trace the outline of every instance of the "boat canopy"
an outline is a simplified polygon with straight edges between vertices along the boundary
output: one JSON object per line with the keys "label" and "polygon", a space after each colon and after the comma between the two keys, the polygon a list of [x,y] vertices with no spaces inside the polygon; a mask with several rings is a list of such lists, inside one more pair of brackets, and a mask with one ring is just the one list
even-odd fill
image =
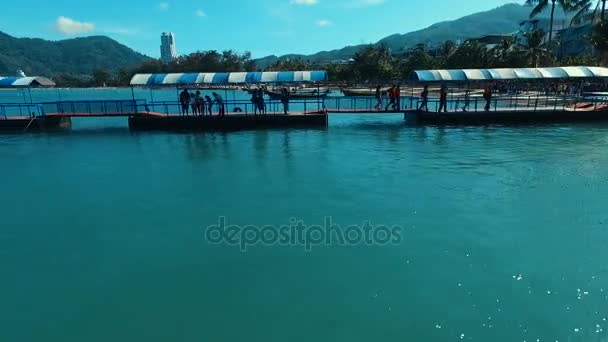
{"label": "boat canopy", "polygon": [[602,78],[608,78],[608,68],[596,67],[577,66],[574,67],[525,68],[499,69],[471,69],[449,70],[418,70],[411,73],[410,77],[411,81],[426,82],[459,83],[491,81],[520,80],[537,80],[560,79]]}
{"label": "boat canopy", "polygon": [[4,77],[0,76],[0,88],[17,88],[40,87],[54,87],[56,84],[48,78],[44,77]]}
{"label": "boat canopy", "polygon": [[276,83],[291,83],[296,82],[300,83],[311,82],[321,82],[327,80],[327,71],[292,71],[290,72],[244,72],[222,73],[180,73],[158,74],[138,74],[134,75],[130,82],[131,86],[161,86],[184,85],[214,85],[237,84]]}

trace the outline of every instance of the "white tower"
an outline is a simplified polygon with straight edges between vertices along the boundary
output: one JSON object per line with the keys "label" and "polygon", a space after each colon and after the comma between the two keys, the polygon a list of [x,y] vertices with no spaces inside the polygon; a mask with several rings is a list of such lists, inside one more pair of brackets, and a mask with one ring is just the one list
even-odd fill
{"label": "white tower", "polygon": [[169,63],[174,60],[177,56],[174,33],[168,32],[163,32],[161,36],[161,44],[160,48],[161,52],[161,60],[166,63]]}

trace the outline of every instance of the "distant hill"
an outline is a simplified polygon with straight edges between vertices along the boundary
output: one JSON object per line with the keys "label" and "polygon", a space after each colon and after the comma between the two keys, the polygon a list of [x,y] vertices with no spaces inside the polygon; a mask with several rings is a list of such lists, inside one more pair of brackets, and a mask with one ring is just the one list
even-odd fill
{"label": "distant hill", "polygon": [[[425,44],[433,46],[438,45],[448,40],[456,41],[479,37],[489,34],[499,34],[512,33],[518,31],[520,22],[529,19],[531,8],[518,4],[508,4],[488,11],[477,13],[455,20],[438,23],[424,29],[404,34],[395,34],[382,39],[375,44],[385,44],[395,52],[404,51],[419,44]],[[362,46],[349,46],[341,49],[321,52],[311,55],[302,55],[270,56],[255,60],[260,67],[265,67],[279,60],[300,58],[313,62],[328,62],[336,60],[346,60],[352,57]],[[565,14],[557,10],[556,21],[565,21]],[[541,25],[548,27],[547,14],[542,14],[541,19]]]}
{"label": "distant hill", "polygon": [[61,74],[84,75],[92,75],[95,69],[101,68],[114,71],[125,67],[129,67],[150,59],[150,58],[135,51],[105,36],[95,36],[57,41],[49,41],[41,39],[21,38],[15,38],[0,31],[0,75],[14,75],[17,69],[22,69],[26,74],[50,76]]}

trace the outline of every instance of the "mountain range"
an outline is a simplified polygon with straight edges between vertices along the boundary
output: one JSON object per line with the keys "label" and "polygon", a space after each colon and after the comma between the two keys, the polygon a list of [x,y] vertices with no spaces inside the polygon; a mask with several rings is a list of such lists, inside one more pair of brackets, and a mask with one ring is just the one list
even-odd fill
{"label": "mountain range", "polygon": [[[456,42],[491,34],[506,34],[518,31],[521,22],[529,19],[531,8],[518,4],[512,3],[488,11],[476,13],[456,20],[441,22],[420,30],[404,34],[395,34],[381,39],[374,44],[384,44],[394,52],[401,52],[414,47],[419,44],[434,46],[449,40]],[[364,45],[356,45],[330,51],[325,51],[309,55],[292,54],[279,57],[273,55],[256,60],[258,66],[264,67],[283,59],[301,59],[313,62],[327,63],[333,61],[350,59]],[[548,11],[540,15],[540,26],[548,30]],[[567,16],[562,10],[556,10],[556,22],[567,22]]]}
{"label": "mountain range", "polygon": [[62,74],[83,75],[91,75],[95,69],[106,69],[112,71],[133,66],[151,59],[110,38],[103,36],[95,36],[55,41],[49,41],[41,39],[23,38],[16,38],[4,33],[0,32],[0,75],[14,75],[17,69],[21,69],[27,74],[51,76]]}
{"label": "mountain range", "polygon": [[[27,38],[17,38],[0,32],[0,75],[14,75],[17,69],[21,69],[27,74],[34,74],[50,76],[65,74],[80,76],[92,75],[96,69],[105,69],[112,71],[128,68],[152,59],[104,36],[95,36],[55,41]],[[520,22],[528,19],[531,8],[518,4],[508,4],[488,11],[477,13],[455,20],[438,23],[424,29],[404,34],[394,34],[379,40],[376,44],[386,44],[395,53],[407,50],[419,44],[438,45],[447,40],[459,41],[491,34],[503,34],[518,31]],[[282,56],[269,56],[256,60],[259,67],[263,68],[279,60],[292,59],[301,59],[313,62],[327,62],[350,59],[363,45],[345,47],[337,50],[319,52],[311,55],[302,55],[294,54]],[[555,18],[558,24],[566,21],[566,15],[559,10]],[[548,27],[547,13],[542,13],[541,18],[542,26]]]}

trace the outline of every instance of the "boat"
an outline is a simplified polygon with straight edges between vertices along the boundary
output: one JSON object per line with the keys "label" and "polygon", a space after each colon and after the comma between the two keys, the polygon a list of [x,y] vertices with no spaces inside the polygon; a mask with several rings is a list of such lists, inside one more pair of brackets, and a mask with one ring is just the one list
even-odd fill
{"label": "boat", "polygon": [[[368,88],[342,88],[341,90],[344,96],[351,97],[376,97],[376,89]],[[401,87],[401,96],[408,96],[412,95],[412,89]],[[381,88],[381,91],[385,96],[391,88],[389,87]],[[421,89],[419,90],[415,89],[413,90],[418,94],[423,90]]]}
{"label": "boat", "polygon": [[608,104],[601,103],[587,102],[580,102],[569,106],[565,107],[565,111],[572,112],[604,112],[608,111]]}
{"label": "boat", "polygon": [[[344,95],[346,96],[359,97],[364,96],[372,97],[376,96],[376,89],[368,88],[342,88],[341,90]],[[388,88],[381,88],[381,91],[384,92],[388,91],[390,88],[386,87]]]}
{"label": "boat", "polygon": [[[311,88],[303,88],[299,89],[294,89],[290,90],[290,99],[302,99],[319,98],[323,98],[327,97],[329,93],[328,89],[323,90],[319,89],[319,90]],[[265,93],[273,100],[277,100],[282,98],[281,89],[265,89]]]}

